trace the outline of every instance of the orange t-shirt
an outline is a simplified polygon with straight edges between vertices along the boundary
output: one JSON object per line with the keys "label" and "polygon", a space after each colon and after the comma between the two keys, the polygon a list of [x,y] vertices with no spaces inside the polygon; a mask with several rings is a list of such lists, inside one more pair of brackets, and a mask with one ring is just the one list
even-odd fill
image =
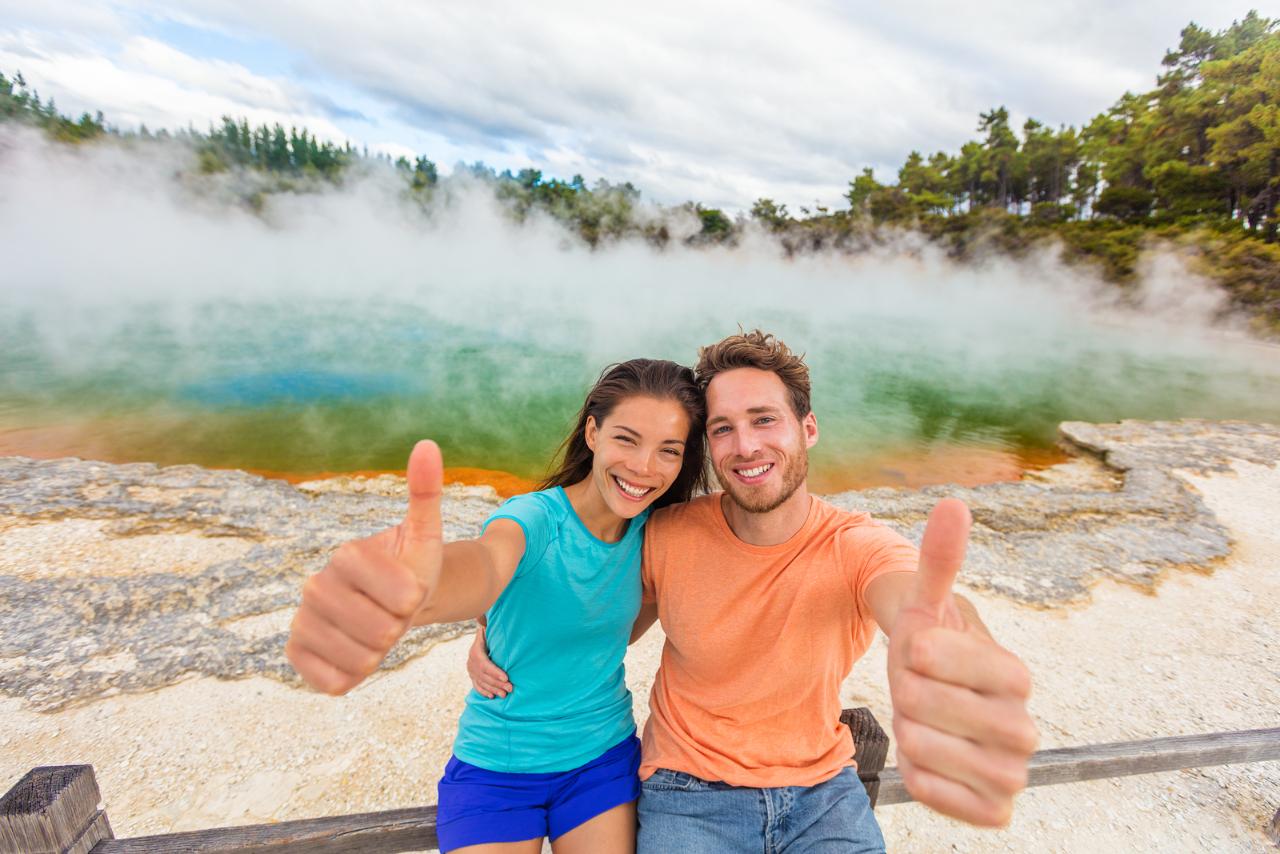
{"label": "orange t-shirt", "polygon": [[864,514],[845,511],[814,497],[805,525],[785,543],[764,547],[743,543],[729,529],[718,492],[653,513],[646,530],[642,566],[644,601],[656,603],[666,640],[650,700],[651,713],[644,732],[640,777],[646,780],[658,767],[685,772],[700,778],[751,787],[810,786],[831,778],[854,762],[850,730],[840,723],[840,685],[873,639],[876,625],[864,596],[869,581],[887,572],[916,570],[919,554],[908,540]]}

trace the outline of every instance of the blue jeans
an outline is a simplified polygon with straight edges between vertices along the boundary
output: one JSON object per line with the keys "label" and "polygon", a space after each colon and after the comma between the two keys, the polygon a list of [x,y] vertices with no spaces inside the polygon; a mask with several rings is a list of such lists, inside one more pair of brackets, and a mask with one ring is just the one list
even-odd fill
{"label": "blue jeans", "polygon": [[683,854],[721,854],[725,852],[758,852],[762,854],[798,854],[802,852],[874,852],[884,854],[885,844],[864,788],[852,768],[844,768],[836,777],[811,787],[750,788],[705,781],[683,772],[660,769],[641,784],[637,854],[656,854],[679,851]]}

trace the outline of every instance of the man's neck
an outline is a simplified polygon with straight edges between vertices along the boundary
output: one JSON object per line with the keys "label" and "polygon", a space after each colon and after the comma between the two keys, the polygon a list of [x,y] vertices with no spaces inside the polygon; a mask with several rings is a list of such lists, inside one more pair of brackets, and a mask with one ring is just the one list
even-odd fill
{"label": "man's neck", "polygon": [[796,534],[804,525],[808,517],[812,500],[807,490],[807,484],[802,484],[787,500],[773,510],[762,513],[750,512],[738,504],[725,492],[721,498],[721,506],[726,520],[733,534],[745,543],[756,546],[770,546],[784,543]]}

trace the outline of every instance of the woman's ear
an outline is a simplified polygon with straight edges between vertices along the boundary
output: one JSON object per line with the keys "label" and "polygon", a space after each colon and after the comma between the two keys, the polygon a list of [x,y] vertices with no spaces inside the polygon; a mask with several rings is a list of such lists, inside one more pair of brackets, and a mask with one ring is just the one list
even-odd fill
{"label": "woman's ear", "polygon": [[588,414],[584,429],[584,436],[585,442],[589,449],[594,453],[596,449],[596,445],[598,430],[598,426],[593,416]]}

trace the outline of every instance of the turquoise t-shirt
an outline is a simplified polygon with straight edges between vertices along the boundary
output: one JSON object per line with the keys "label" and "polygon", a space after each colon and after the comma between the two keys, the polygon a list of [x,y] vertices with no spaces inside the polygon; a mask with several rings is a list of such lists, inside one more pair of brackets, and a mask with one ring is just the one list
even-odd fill
{"label": "turquoise t-shirt", "polygon": [[487,641],[492,660],[506,671],[514,689],[506,698],[487,699],[474,690],[468,694],[454,746],[454,754],[463,761],[491,771],[533,773],[569,771],[591,761],[635,731],[631,697],[624,679],[623,660],[641,599],[641,546],[648,509],[631,521],[622,539],[609,544],[592,535],[578,518],[562,488],[555,488],[511,498],[489,517],[484,527],[501,518],[516,520],[525,533],[525,552],[513,577],[487,615]]}

